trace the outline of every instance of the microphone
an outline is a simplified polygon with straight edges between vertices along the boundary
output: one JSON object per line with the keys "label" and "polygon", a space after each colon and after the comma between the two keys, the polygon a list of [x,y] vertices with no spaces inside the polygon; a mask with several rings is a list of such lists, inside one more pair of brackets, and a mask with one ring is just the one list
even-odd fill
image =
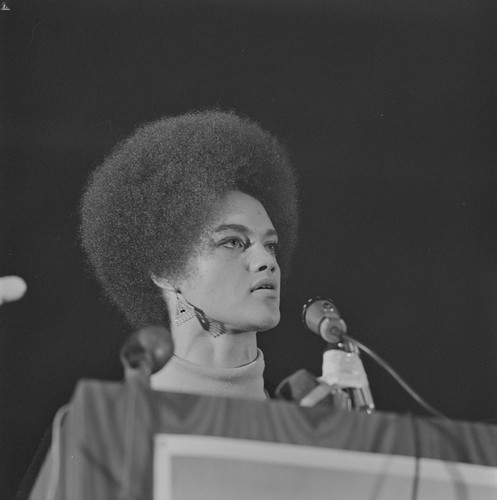
{"label": "microphone", "polygon": [[339,343],[347,331],[346,323],[342,320],[338,310],[331,300],[325,298],[317,297],[307,301],[303,308],[302,315],[302,321],[307,328],[320,336],[329,343]]}
{"label": "microphone", "polygon": [[157,326],[146,326],[130,335],[120,350],[120,357],[125,373],[125,379],[129,381],[138,379],[144,382],[148,385],[150,376],[163,368],[172,356],[174,351],[174,346],[171,334],[169,330],[163,327]]}
{"label": "microphone", "polygon": [[0,305],[4,304],[3,303],[16,301],[22,298],[27,290],[27,286],[24,280],[17,276],[5,276],[0,278]]}
{"label": "microphone", "polygon": [[[359,348],[347,334],[347,327],[336,307],[330,299],[318,297],[307,301],[303,308],[302,315],[302,321],[308,329],[322,337],[329,344],[323,355],[322,376],[317,380],[321,383],[320,388],[301,401],[301,405],[307,405],[311,406],[325,394],[332,392],[338,392],[342,399],[340,406],[345,409],[364,410],[370,414],[375,408],[366,373],[359,354]],[[323,390],[328,386],[328,391]]]}

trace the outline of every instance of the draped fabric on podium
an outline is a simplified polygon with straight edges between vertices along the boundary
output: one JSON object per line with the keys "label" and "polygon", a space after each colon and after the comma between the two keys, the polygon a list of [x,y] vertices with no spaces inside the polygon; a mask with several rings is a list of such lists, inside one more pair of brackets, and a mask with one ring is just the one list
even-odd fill
{"label": "draped fabric on podium", "polygon": [[[277,443],[396,455],[413,456],[497,467],[497,427],[487,425],[422,418],[405,415],[377,413],[370,415],[327,408],[303,409],[292,403],[277,401],[266,402],[159,392],[144,388],[138,385],[89,381],[80,381],[62,426],[59,498],[67,500],[81,500],[105,498],[128,498],[153,499],[153,441],[156,434],[214,436]],[[40,498],[49,466],[48,459],[30,498]]]}

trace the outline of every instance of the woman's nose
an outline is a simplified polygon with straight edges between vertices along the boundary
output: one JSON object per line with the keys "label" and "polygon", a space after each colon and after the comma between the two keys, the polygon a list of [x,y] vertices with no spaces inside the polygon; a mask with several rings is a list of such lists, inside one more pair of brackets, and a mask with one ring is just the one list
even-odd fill
{"label": "woman's nose", "polygon": [[256,244],[252,248],[253,252],[250,258],[250,262],[249,267],[252,272],[259,272],[268,270],[272,273],[276,271],[278,265],[275,255],[263,245]]}

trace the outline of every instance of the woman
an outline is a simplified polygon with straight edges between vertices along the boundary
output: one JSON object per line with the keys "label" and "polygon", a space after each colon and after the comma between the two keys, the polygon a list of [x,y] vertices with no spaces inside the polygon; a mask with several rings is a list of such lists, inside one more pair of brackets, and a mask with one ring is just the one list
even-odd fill
{"label": "woman", "polygon": [[[284,149],[278,141],[252,121],[226,112],[206,111],[165,119],[143,126],[117,147],[91,177],[82,200],[81,240],[90,262],[107,295],[120,308],[133,328],[155,325],[170,328],[175,346],[173,358],[152,377],[152,387],[162,390],[259,399],[266,399],[263,382],[264,359],[256,344],[256,333],[276,326],[280,319],[279,305],[281,277],[286,275],[295,244],[298,219],[295,176]],[[49,441],[47,436],[20,489],[18,499],[29,492]],[[51,467],[48,459],[30,498],[36,498],[50,489]]]}
{"label": "woman", "polygon": [[286,275],[295,244],[298,219],[295,175],[284,149],[278,141],[254,122],[230,112],[206,111],[160,120],[141,127],[129,138],[119,145],[92,176],[82,201],[82,242],[92,266],[106,293],[125,315],[135,329],[147,325],[164,325],[170,328],[176,351],[167,365],[152,377],[152,387],[160,390],[265,399],[263,383],[264,359],[256,344],[256,332],[268,330],[278,324],[281,277]]}

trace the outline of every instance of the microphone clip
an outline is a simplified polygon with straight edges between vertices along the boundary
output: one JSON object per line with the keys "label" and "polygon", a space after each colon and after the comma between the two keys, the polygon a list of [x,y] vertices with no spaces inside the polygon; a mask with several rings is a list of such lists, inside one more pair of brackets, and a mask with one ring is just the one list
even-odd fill
{"label": "microphone clip", "polygon": [[307,301],[303,308],[302,315],[302,321],[307,328],[324,339],[328,345],[323,356],[322,376],[316,379],[320,384],[303,401],[305,406],[311,406],[330,393],[343,396],[344,400],[341,404],[342,408],[348,409],[361,410],[371,413],[375,408],[366,373],[360,357],[358,345],[347,334],[347,327],[334,303],[328,298],[317,297]]}

